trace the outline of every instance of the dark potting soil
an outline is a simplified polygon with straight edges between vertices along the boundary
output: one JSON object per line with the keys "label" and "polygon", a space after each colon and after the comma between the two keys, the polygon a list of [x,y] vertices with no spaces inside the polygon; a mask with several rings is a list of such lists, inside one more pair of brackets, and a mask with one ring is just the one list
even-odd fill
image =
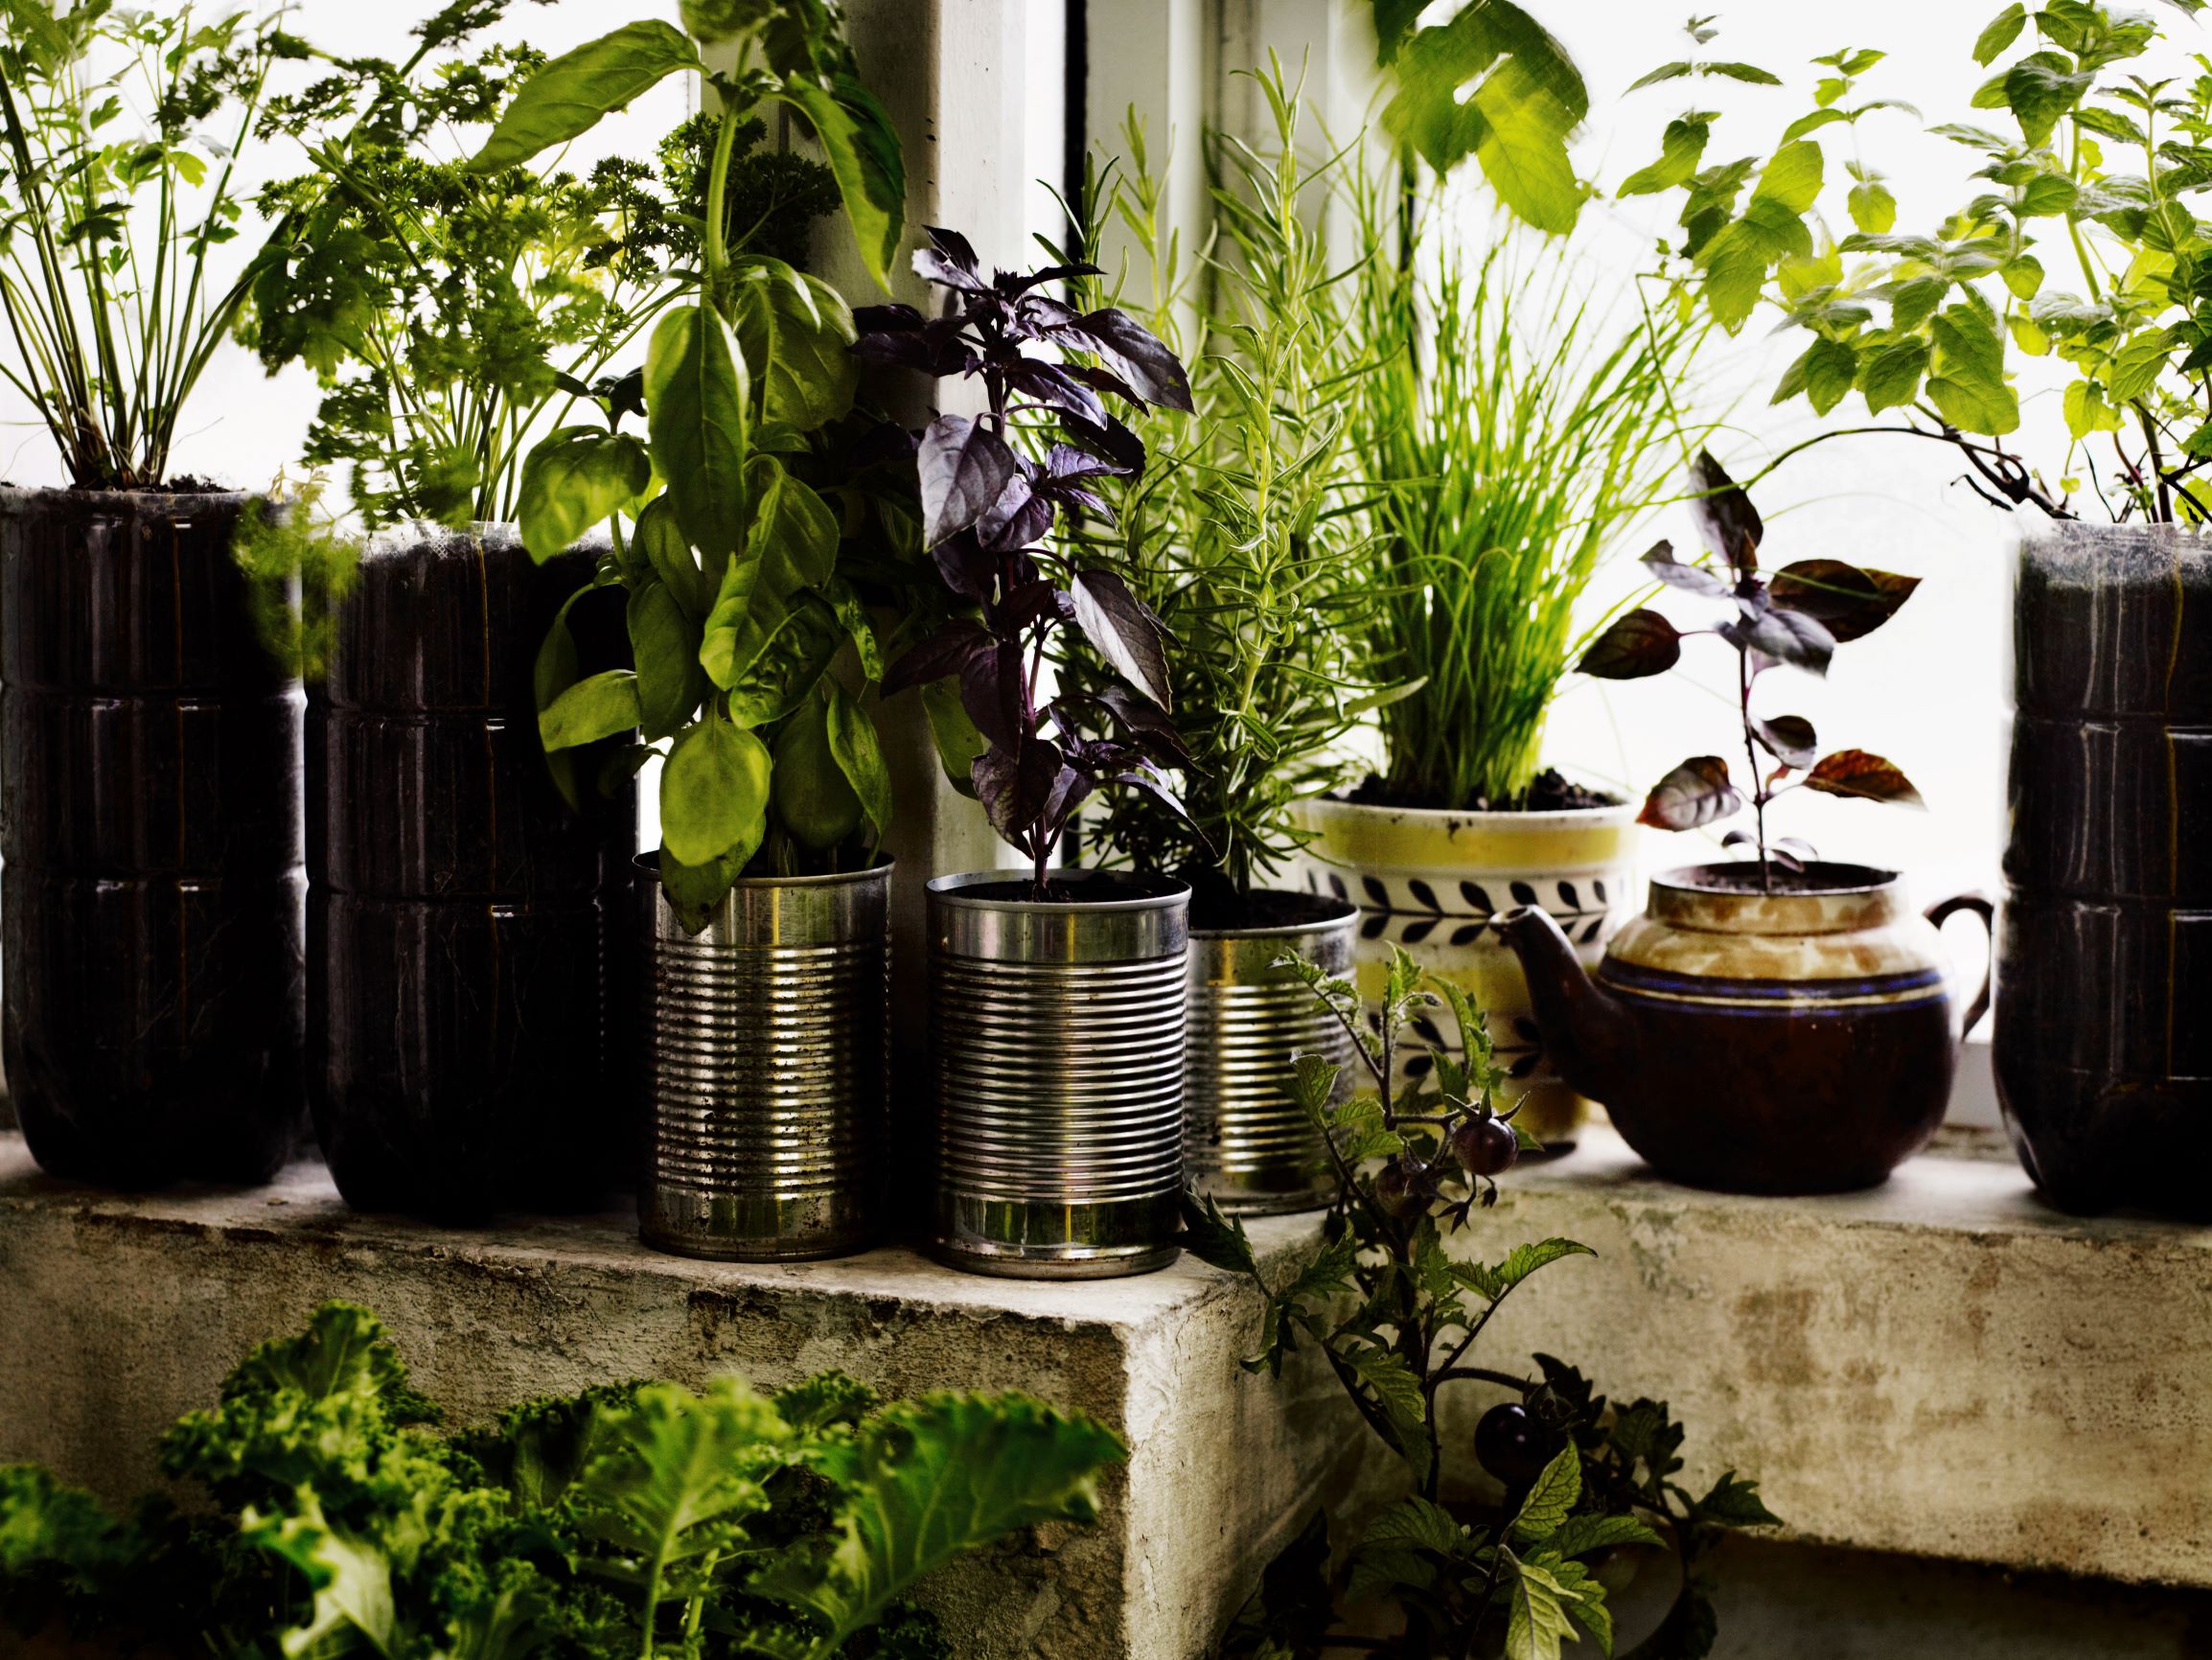
{"label": "dark potting soil", "polygon": [[1425,795],[1394,790],[1380,774],[1371,773],[1343,798],[1357,804],[1428,810],[1524,812],[1549,812],[1594,809],[1621,805],[1623,797],[1569,781],[1554,768],[1537,774],[1522,796],[1494,799],[1485,796],[1463,803],[1446,803]]}
{"label": "dark potting soil", "polygon": [[1240,895],[1231,888],[1195,884],[1187,921],[1191,930],[1217,933],[1244,932],[1318,926],[1332,919],[1353,913],[1355,909],[1347,901],[1332,897],[1266,888]]}
{"label": "dark potting soil", "polygon": [[1033,903],[1050,905],[1077,905],[1138,901],[1162,897],[1176,886],[1164,879],[1117,871],[1110,880],[1094,879],[1078,883],[1048,881],[1041,894],[1031,880],[1024,876],[959,888],[955,897],[997,903]]}
{"label": "dark potting soil", "polygon": [[1764,878],[1755,858],[1738,863],[1709,865],[1671,871],[1667,879],[1671,883],[1717,893],[1806,895],[1832,894],[1878,887],[1894,880],[1897,873],[1867,866],[1820,861],[1809,862],[1799,871],[1775,864]]}

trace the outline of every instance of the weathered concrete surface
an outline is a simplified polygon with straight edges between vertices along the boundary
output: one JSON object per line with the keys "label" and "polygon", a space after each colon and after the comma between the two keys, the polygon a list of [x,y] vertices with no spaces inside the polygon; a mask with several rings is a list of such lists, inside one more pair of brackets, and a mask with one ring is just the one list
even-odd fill
{"label": "weathered concrete surface", "polygon": [[[626,1216],[536,1221],[488,1233],[446,1233],[345,1212],[319,1165],[298,1165],[268,1190],[124,1198],[68,1187],[36,1174],[17,1138],[0,1138],[0,1462],[38,1460],[117,1500],[150,1485],[154,1442],[178,1414],[210,1400],[222,1374],[254,1342],[298,1327],[313,1304],[334,1296],[370,1305],[387,1321],[422,1389],[462,1421],[479,1421],[520,1397],[639,1375],[694,1383],[732,1371],[766,1388],[837,1366],[898,1395],[936,1388],[1022,1389],[1114,1424],[1134,1448],[1129,1465],[1107,1481],[1099,1526],[1041,1530],[947,1572],[931,1592],[964,1660],[1184,1660],[1204,1650],[1296,1523],[1367,1447],[1331,1377],[1289,1372],[1282,1387],[1238,1371],[1257,1326],[1250,1290],[1193,1263],[1137,1280],[1068,1285],[973,1279],[893,1250],[833,1263],[757,1267],[690,1262],[644,1251]],[[1252,1230],[1265,1251],[1285,1256],[1311,1239],[1312,1222],[1287,1219]]]}
{"label": "weathered concrete surface", "polygon": [[[1705,1482],[1731,1466],[1755,1476],[1795,1540],[2148,1582],[2212,1586],[2212,1230],[2133,1217],[2074,1219],[2043,1205],[2012,1163],[1924,1156],[1873,1193],[1820,1199],[1761,1199],[1696,1192],[1655,1180],[1608,1131],[1556,1164],[1518,1170],[1463,1249],[1493,1258],[1523,1238],[1570,1235],[1601,1254],[1553,1265],[1519,1292],[1482,1342],[1486,1365],[1515,1371],[1537,1349],[1577,1362],[1614,1398],[1665,1397],[1689,1428],[1690,1478]],[[1490,1396],[1467,1384],[1454,1415],[1463,1434]]]}

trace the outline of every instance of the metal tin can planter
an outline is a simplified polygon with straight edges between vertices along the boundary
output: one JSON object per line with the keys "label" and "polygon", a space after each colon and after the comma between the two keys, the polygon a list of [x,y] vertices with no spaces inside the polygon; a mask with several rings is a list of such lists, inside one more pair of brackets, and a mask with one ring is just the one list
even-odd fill
{"label": "metal tin can planter", "polygon": [[192,1178],[240,1184],[265,1181],[293,1150],[302,1123],[301,692],[257,638],[248,588],[230,552],[242,495],[0,490],[0,830],[6,1072],[33,1156],[57,1176],[135,1187]]}
{"label": "metal tin can planter", "polygon": [[646,942],[642,1032],[647,1147],[639,1202],[641,1238],[655,1248],[691,1257],[743,1260],[814,1259],[857,1251],[874,1242],[882,1222],[887,1080],[890,860],[856,872],[814,877],[740,879],[696,936],[677,920],[650,858],[639,861],[634,910]]}
{"label": "metal tin can planter", "polygon": [[1177,1257],[1183,1167],[1188,886],[1175,879],[1062,869],[1052,883],[1076,896],[1062,904],[1030,901],[1027,878],[1001,870],[940,878],[928,884],[933,1155],[933,1251],[958,1268],[1000,1276],[1054,1279],[1108,1278],[1161,1269]]}
{"label": "metal tin can planter", "polygon": [[1987,899],[1962,895],[1916,914],[1895,871],[1810,862],[1800,875],[1779,873],[1775,892],[1761,892],[1746,865],[1688,867],[1651,880],[1648,908],[1617,934],[1594,977],[1586,973],[1555,922],[1533,906],[1502,914],[1500,932],[1525,962],[1551,1050],[1569,1082],[1603,1104],[1625,1141],[1662,1174],[1693,1185],[1749,1193],[1818,1193],[1871,1187],[1928,1141],[1947,1113],[1959,1040],[1989,1005],[1988,976],[1962,1018],[1954,1014],[1937,926],[1955,910],[1992,918]]}
{"label": "metal tin can planter", "polygon": [[2022,545],[2016,598],[2016,700],[1993,1064],[2007,1127],[2029,1174],[2057,1203],[2083,1211],[2131,1204],[2196,1217],[2212,1213],[2202,1169],[2212,1154],[2212,542],[2173,525],[2098,526],[2066,523],[2037,530]]}
{"label": "metal tin can planter", "polygon": [[1236,929],[1193,927],[1189,930],[1186,1161],[1192,1187],[1230,1213],[1267,1214],[1312,1209],[1327,1204],[1335,1189],[1322,1141],[1284,1087],[1298,1055],[1318,1054],[1345,1067],[1342,1086],[1348,1091],[1353,1058],[1350,1036],[1305,984],[1276,962],[1286,951],[1306,957],[1334,977],[1352,974],[1359,911],[1347,901],[1295,893],[1259,892],[1246,902],[1264,924]]}
{"label": "metal tin can planter", "polygon": [[[1521,1103],[1522,1123],[1552,1147],[1570,1145],[1591,1104],[1565,1080],[1543,1042],[1521,964],[1487,922],[1492,913],[1518,905],[1540,905],[1557,920],[1585,967],[1596,967],[1609,940],[1635,910],[1636,807],[1628,805],[1547,812],[1450,812],[1319,799],[1301,809],[1312,841],[1299,860],[1300,875],[1307,891],[1349,899],[1362,910],[1357,952],[1360,988],[1371,1003],[1378,997],[1393,944],[1402,946],[1426,971],[1463,986],[1487,1013],[1500,1062],[1511,1076],[1505,1095]],[[1439,1010],[1429,1038],[1457,1042],[1450,1012]],[[1415,1081],[1427,1057],[1415,1052],[1400,1060],[1401,1079]]]}
{"label": "metal tin can planter", "polygon": [[309,744],[312,891],[310,908],[311,1090],[318,1137],[340,1191],[356,1209],[420,1212],[458,1221],[504,1209],[570,1210],[605,1199],[632,1150],[608,1065],[605,952],[609,842],[619,842],[624,889],[634,830],[630,796],[574,811],[559,795],[538,740],[531,668],[556,609],[590,573],[583,552],[537,565],[509,527],[388,532],[368,548],[357,587],[335,617],[327,680],[312,698]]}

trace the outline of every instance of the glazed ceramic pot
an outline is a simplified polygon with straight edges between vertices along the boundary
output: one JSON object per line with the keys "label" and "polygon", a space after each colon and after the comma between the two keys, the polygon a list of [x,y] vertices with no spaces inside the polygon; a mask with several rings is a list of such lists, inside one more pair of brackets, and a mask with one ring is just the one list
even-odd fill
{"label": "glazed ceramic pot", "polygon": [[1748,1193],[1815,1193],[1871,1187],[1929,1141],[1947,1108],[1959,1040],[1989,1006],[1988,976],[1961,1016],[1954,1008],[1938,925],[1960,909],[1991,921],[1990,902],[1968,894],[1915,913],[1895,871],[1816,862],[1797,875],[1777,871],[1775,892],[1761,892],[1750,865],[1694,866],[1652,879],[1647,910],[1614,936],[1594,977],[1585,973],[1557,923],[1537,907],[1520,906],[1499,916],[1500,933],[1526,965],[1548,1050],[1571,1084],[1604,1105],[1624,1139],[1660,1173],[1689,1184]]}
{"label": "glazed ceramic pot", "polygon": [[2095,526],[2066,522],[2034,532],[2021,546],[2015,608],[2015,702],[1993,1064],[2005,1121],[2021,1160],[2043,1192],[2067,1209],[2094,1211],[2128,1203],[2199,1217],[2212,1212],[2201,1170],[2212,1150],[2212,542],[2172,525]]}
{"label": "glazed ceramic pot", "polygon": [[[1568,1144],[1588,1112],[1588,1099],[1562,1077],[1541,1036],[1521,964],[1487,923],[1494,912],[1517,905],[1540,906],[1556,920],[1584,965],[1594,967],[1633,908],[1637,828],[1632,805],[1548,812],[1458,812],[1374,806],[1323,798],[1302,804],[1301,822],[1313,839],[1297,863],[1299,883],[1311,892],[1348,899],[1360,908],[1356,977],[1365,999],[1378,999],[1394,944],[1403,947],[1425,971],[1463,986],[1487,1013],[1499,1058],[1511,1076],[1507,1097],[1520,1101],[1524,1125],[1554,1148]],[[1449,1011],[1437,1011],[1438,1031],[1423,1034],[1456,1044],[1458,1035]],[[1417,1079],[1427,1068],[1428,1056],[1414,1052],[1402,1061],[1402,1075]]]}

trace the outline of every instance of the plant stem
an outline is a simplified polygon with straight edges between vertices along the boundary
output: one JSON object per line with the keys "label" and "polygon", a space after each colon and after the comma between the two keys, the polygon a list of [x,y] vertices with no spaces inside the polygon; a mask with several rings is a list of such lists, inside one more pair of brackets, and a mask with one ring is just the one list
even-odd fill
{"label": "plant stem", "polygon": [[1749,662],[1749,647],[1737,647],[1739,661],[1740,703],[1742,729],[1751,784],[1759,865],[1763,891],[1772,894],[1772,883],[1763,826],[1763,816],[1769,795],[1762,777],[1750,708],[1752,678]]}

